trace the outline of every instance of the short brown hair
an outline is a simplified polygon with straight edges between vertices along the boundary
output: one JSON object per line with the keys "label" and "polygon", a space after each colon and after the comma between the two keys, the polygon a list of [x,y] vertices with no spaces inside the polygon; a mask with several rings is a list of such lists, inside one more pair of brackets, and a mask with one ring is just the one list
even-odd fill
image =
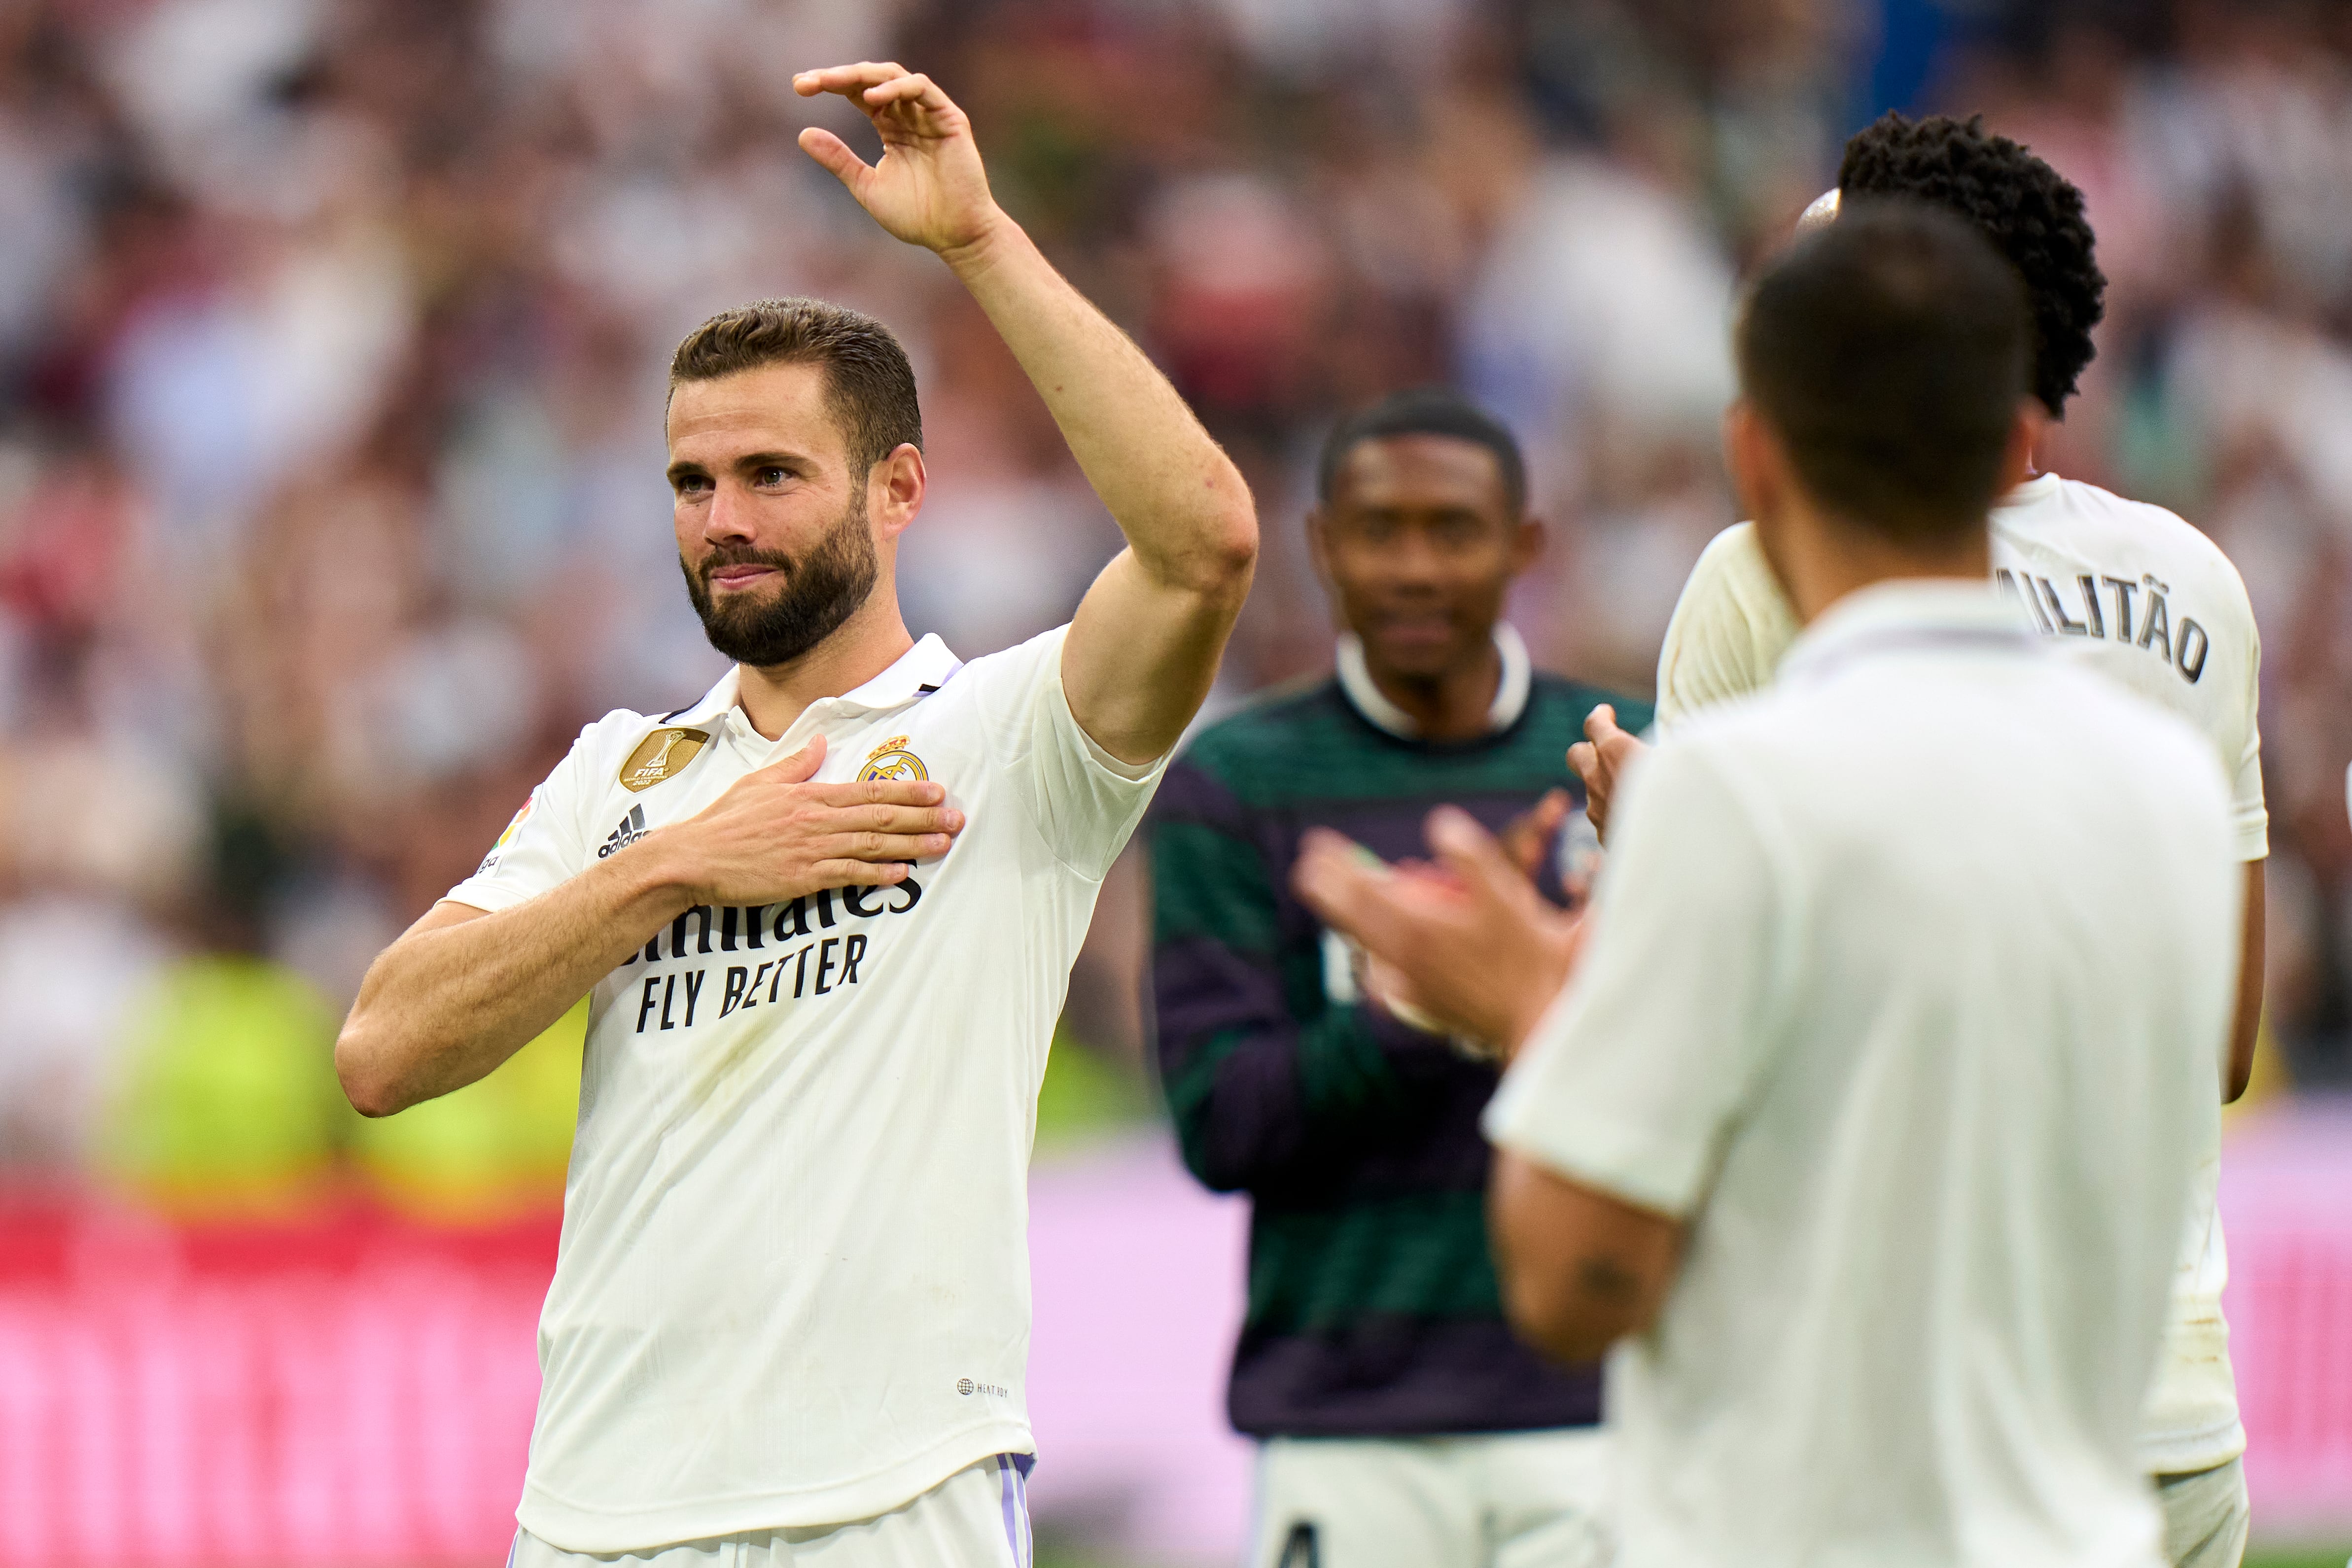
{"label": "short brown hair", "polygon": [[922,445],[921,420],[914,375],[903,348],[887,327],[861,312],[824,301],[798,297],[754,301],[714,315],[687,335],[672,357],[669,391],[685,382],[709,381],[774,364],[815,364],[824,368],[826,402],[843,431],[852,468],[860,476],[901,444]]}

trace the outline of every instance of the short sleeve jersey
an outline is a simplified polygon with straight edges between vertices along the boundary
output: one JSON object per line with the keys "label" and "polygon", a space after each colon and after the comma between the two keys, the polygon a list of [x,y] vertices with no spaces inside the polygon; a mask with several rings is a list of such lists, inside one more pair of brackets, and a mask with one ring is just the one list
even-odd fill
{"label": "short sleeve jersey", "polygon": [[857,691],[817,702],[772,743],[750,727],[730,674],[695,707],[657,719],[618,711],[587,728],[453,901],[494,912],[525,902],[709,805],[740,778],[826,736],[823,779],[926,777],[942,783],[969,822],[949,852],[888,889],[838,888],[773,906],[698,907],[660,930],[594,988],[558,1265],[540,1326],[543,1384],[520,1519],[537,1536],[577,1552],[622,1552],[760,1529],[835,1523],[889,1511],[987,1455],[1032,1449],[1024,1390],[1029,1318],[1024,1182],[1047,1047],[1102,879],[1148,804],[1160,768],[1129,768],[1101,750],[1074,719],[1059,677],[1065,628],[964,665],[930,637]]}
{"label": "short sleeve jersey", "polygon": [[[2241,862],[2264,859],[2268,846],[2258,718],[2260,642],[2249,599],[2234,566],[2207,537],[2173,513],[2080,482],[2043,474],[2012,490],[1990,516],[1994,578],[2058,648],[2185,718],[2209,741],[2231,784],[2232,841]],[[1662,650],[1658,678],[1658,727],[1669,733],[1696,713],[1768,685],[1799,632],[1794,612],[1765,558],[1752,524],[1743,522],[1719,535],[1703,552],[1677,604]],[[2220,1157],[2218,1134],[2200,1167],[2176,1280],[2173,1323],[2142,1437],[2150,1473],[2182,1473],[2222,1464],[2244,1449],[2221,1307],[2228,1261],[2216,1207]]]}
{"label": "short sleeve jersey", "polygon": [[[2261,773],[2258,710],[2260,642],[2248,595],[2233,565],[2204,534],[2164,508],[2123,498],[2097,486],[2045,473],[2011,490],[1990,516],[1994,579],[2019,600],[2038,627],[2067,651],[2184,717],[2210,739],[2233,785],[2233,823],[2240,859],[2252,862],[2267,855],[2267,817]],[[1794,612],[1765,558],[1752,523],[1739,523],[1709,542],[1679,598],[1662,648],[1657,684],[1659,728],[1669,730],[1691,714],[1767,685],[1800,630]]]}
{"label": "short sleeve jersey", "polygon": [[2210,1044],[2227,1019],[2237,902],[2221,777],[2188,727],[2050,655],[1987,588],[1880,585],[1841,601],[1806,634],[1776,689],[1685,725],[1629,779],[1584,962],[1507,1077],[1486,1120],[1496,1142],[1580,1183],[1686,1223],[1681,1267],[1657,1322],[1618,1348],[1609,1366],[1609,1416],[1619,1433],[1624,1568],[1738,1562],[1760,1568],[2154,1567],[2158,1524],[2134,1448],[2137,1418],[2164,1325],[2163,1291],[2198,1149],[2219,1120]]}

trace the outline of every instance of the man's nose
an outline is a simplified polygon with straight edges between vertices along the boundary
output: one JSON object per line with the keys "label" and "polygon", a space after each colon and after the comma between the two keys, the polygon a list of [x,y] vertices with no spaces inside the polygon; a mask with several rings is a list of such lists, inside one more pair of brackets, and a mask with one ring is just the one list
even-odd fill
{"label": "man's nose", "polygon": [[1416,531],[1406,531],[1391,544],[1384,563],[1392,582],[1418,587],[1435,587],[1444,575],[1441,553]]}
{"label": "man's nose", "polygon": [[748,539],[753,537],[753,510],[741,486],[727,480],[722,480],[714,486],[711,504],[706,512],[702,532],[707,539]]}

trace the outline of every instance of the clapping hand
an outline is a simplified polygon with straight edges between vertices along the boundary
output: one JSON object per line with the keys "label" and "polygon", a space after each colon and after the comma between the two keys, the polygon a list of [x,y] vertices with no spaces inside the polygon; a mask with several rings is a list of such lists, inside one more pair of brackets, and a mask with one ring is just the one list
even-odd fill
{"label": "clapping hand", "polygon": [[1395,1001],[1508,1057],[1526,1038],[1566,980],[1581,937],[1582,923],[1547,904],[1495,838],[1461,810],[1444,806],[1432,813],[1426,829],[1433,862],[1387,866],[1335,831],[1316,829],[1306,835],[1291,882],[1301,898],[1327,925],[1358,942],[1369,956],[1367,977],[1376,999]]}

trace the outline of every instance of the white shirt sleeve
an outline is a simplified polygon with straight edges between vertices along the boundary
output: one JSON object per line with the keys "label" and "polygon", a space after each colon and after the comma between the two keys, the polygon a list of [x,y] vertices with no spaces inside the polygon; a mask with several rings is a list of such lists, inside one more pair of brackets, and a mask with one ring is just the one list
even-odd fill
{"label": "white shirt sleeve", "polygon": [[1724,1143],[1760,1077],[1778,1032],[1773,1021],[1780,946],[1795,927],[1780,913],[1789,885],[1751,812],[1704,749],[1667,741],[1629,785],[1621,825],[1596,895],[1594,933],[1575,977],[1526,1044],[1484,1117],[1489,1140],[1569,1178],[1654,1211],[1682,1218],[1702,1207]]}
{"label": "white shirt sleeve", "polygon": [[552,889],[584,869],[593,857],[582,817],[594,782],[597,726],[584,730],[555,769],[534,789],[474,873],[451,890],[444,898],[494,914]]}
{"label": "white shirt sleeve", "polygon": [[1094,881],[1105,874],[1133,832],[1166,770],[1169,756],[1139,766],[1119,761],[1085,733],[1071,710],[1062,681],[1062,650],[1069,628],[1066,625],[1002,653],[976,660],[956,677],[981,682],[980,702],[993,749],[1017,788],[1033,822],[1064,864]]}
{"label": "white shirt sleeve", "polygon": [[1679,597],[1662,645],[1657,679],[1656,721],[1662,735],[1697,712],[1768,686],[1799,630],[1795,614],[1765,558],[1753,524],[1742,522],[1718,535],[1702,553]]}

